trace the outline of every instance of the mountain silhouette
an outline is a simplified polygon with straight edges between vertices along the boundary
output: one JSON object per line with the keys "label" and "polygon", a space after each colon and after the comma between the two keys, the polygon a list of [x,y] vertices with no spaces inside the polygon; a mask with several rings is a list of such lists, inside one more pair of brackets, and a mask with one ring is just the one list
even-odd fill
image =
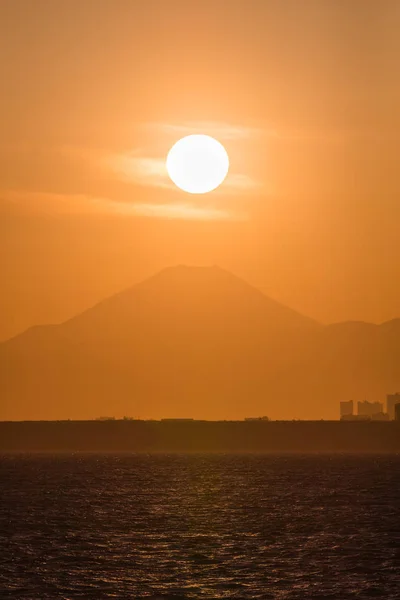
{"label": "mountain silhouette", "polygon": [[230,273],[217,267],[195,267],[179,266],[166,269],[145,281],[107,299],[64,323],[32,328],[0,345],[0,385],[2,392],[0,419],[31,419],[94,418],[101,415],[127,415],[145,418],[176,417],[180,416],[227,419],[255,415],[267,415],[273,418],[337,418],[337,403],[344,399],[382,399],[386,393],[400,388],[400,321],[395,320],[380,326],[363,323],[344,323],[324,326],[267,297],[258,290]]}

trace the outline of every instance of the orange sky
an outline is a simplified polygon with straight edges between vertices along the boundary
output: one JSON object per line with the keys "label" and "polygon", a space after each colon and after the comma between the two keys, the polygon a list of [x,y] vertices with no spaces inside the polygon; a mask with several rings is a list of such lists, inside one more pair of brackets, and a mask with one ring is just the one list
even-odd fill
{"label": "orange sky", "polygon": [[[0,7],[0,199],[1,286],[0,339],[4,339],[34,324],[61,321],[170,264],[219,264],[251,282],[272,297],[323,322],[357,319],[379,322],[400,316],[400,189],[398,164],[400,151],[400,3],[396,0],[203,0],[198,2],[183,0],[2,0]],[[170,187],[162,172],[163,159],[173,143],[190,131],[214,134],[226,147],[231,159],[231,174],[220,190],[205,196],[191,196]]]}

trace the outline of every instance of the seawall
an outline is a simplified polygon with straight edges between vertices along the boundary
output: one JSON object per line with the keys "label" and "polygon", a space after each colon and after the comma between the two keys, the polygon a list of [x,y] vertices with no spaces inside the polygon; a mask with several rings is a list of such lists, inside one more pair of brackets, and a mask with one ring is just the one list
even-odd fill
{"label": "seawall", "polygon": [[79,451],[96,452],[244,452],[285,453],[333,452],[392,453],[400,452],[400,422],[351,422],[329,421],[259,421],[254,422],[232,421],[137,421],[111,420],[107,421],[44,421],[0,422],[0,452],[75,452]]}

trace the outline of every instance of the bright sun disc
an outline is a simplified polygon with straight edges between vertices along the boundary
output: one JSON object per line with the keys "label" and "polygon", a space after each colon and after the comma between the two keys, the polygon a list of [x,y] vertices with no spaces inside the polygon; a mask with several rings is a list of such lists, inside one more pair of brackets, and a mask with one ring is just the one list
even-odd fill
{"label": "bright sun disc", "polygon": [[189,135],[176,142],[169,152],[167,157],[166,166],[169,176],[176,186],[184,191],[194,194],[201,194],[209,192],[215,189],[224,181],[229,169],[229,157],[223,145],[215,139],[206,135]]}

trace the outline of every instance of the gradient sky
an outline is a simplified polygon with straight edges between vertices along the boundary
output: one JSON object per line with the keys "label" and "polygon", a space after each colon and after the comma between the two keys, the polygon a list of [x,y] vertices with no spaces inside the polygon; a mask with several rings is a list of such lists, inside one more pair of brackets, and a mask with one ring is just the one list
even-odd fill
{"label": "gradient sky", "polygon": [[[400,2],[394,0],[115,0],[0,0],[0,242],[1,272],[0,339],[4,339],[34,324],[58,322],[166,267],[179,263],[199,265],[217,264],[234,272],[276,299],[322,322],[356,319],[380,322],[400,316],[400,175]],[[194,132],[213,134],[224,144],[231,158],[231,171],[226,183],[215,193],[194,197],[171,187],[164,173],[164,157],[178,137]]]}

